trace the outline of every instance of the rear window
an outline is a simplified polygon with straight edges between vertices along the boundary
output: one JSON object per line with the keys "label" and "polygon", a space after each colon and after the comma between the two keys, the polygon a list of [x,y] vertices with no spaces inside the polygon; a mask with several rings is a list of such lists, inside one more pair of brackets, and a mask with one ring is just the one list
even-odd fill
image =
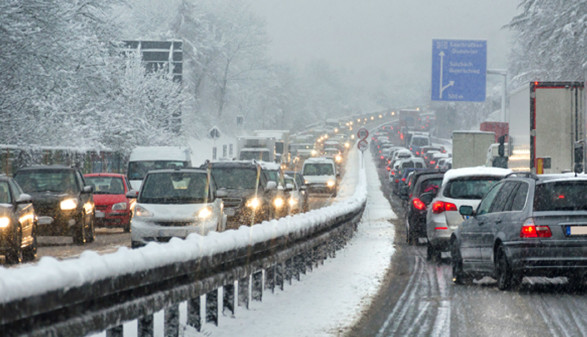
{"label": "rear window", "polygon": [[446,187],[444,190],[444,196],[447,197],[457,199],[482,199],[483,197],[494,184],[502,179],[498,177],[464,177],[462,178],[458,178],[448,182]]}
{"label": "rear window", "polygon": [[429,141],[428,138],[422,137],[413,137],[411,143],[412,145],[417,146],[422,146],[429,145]]}
{"label": "rear window", "polygon": [[305,176],[315,176],[330,175],[334,175],[334,168],[332,164],[328,163],[306,163],[308,164],[304,164],[302,174]]}
{"label": "rear window", "polygon": [[536,185],[534,200],[534,211],[556,211],[579,210],[587,210],[587,181],[567,181],[563,182],[557,182],[545,183]]}
{"label": "rear window", "polygon": [[419,194],[430,192],[436,194],[436,193],[442,182],[443,178],[439,177],[440,178],[427,179],[422,181],[419,188],[420,188]]}
{"label": "rear window", "polygon": [[25,170],[18,172],[15,179],[25,193],[52,192],[63,193],[68,192],[72,192],[76,193],[80,192],[80,188],[77,184],[74,172],[70,170],[45,170]]}

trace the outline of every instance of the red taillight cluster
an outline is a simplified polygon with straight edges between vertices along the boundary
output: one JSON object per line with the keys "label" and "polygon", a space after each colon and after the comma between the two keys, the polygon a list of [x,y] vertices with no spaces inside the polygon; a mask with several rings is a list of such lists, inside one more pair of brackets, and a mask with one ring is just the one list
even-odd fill
{"label": "red taillight cluster", "polygon": [[442,201],[437,201],[433,203],[432,208],[433,213],[438,214],[447,211],[457,211],[457,208],[455,204]]}
{"label": "red taillight cluster", "polygon": [[426,209],[426,207],[425,203],[420,200],[419,198],[415,198],[414,200],[413,198],[412,204],[414,208],[421,211]]}
{"label": "red taillight cluster", "polygon": [[533,219],[530,218],[525,221],[521,229],[520,234],[520,238],[547,238],[552,237],[552,233],[549,227],[545,225],[537,226],[534,223]]}

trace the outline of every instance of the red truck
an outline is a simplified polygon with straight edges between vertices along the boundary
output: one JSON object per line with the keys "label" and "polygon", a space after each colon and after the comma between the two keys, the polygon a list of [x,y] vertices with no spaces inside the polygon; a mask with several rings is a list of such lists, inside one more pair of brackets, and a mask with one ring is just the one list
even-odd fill
{"label": "red truck", "polygon": [[485,121],[487,122],[482,122],[480,125],[480,131],[485,131],[494,132],[495,134],[495,143],[499,143],[499,137],[505,135],[505,142],[508,142],[509,126],[510,125],[506,122],[493,122]]}

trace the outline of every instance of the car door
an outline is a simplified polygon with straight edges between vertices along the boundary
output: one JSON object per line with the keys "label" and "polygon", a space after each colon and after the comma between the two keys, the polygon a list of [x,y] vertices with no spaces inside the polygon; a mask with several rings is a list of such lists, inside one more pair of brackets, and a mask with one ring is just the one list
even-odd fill
{"label": "car door", "polygon": [[507,209],[511,206],[512,200],[519,184],[517,181],[508,181],[503,183],[502,187],[498,192],[493,201],[485,218],[484,222],[479,229],[479,236],[480,245],[479,245],[483,267],[489,269],[493,269],[494,265],[493,258],[493,248],[497,235],[501,230],[504,224],[504,220],[507,216]]}
{"label": "car door", "polygon": [[20,196],[20,195],[24,193],[18,184],[11,180],[9,180],[9,184],[11,192],[11,199],[15,212],[16,218],[19,219],[22,227],[22,240],[25,245],[30,245],[34,239],[33,235],[35,214],[32,202],[24,203],[18,203],[16,202]]}
{"label": "car door", "polygon": [[481,250],[482,238],[486,227],[485,225],[488,219],[489,211],[499,191],[503,185],[503,183],[498,183],[498,184],[488,191],[488,192],[478,205],[475,216],[467,219],[460,225],[461,254],[463,261],[469,264],[474,265],[478,268],[483,264]]}

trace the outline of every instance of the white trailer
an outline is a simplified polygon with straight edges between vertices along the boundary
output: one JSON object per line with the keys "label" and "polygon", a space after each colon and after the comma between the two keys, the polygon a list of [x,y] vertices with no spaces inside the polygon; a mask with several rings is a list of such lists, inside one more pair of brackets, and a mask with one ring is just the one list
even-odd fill
{"label": "white trailer", "polygon": [[468,167],[483,166],[486,164],[488,148],[494,143],[495,137],[495,132],[479,131],[453,131],[452,138],[452,168],[459,168]]}

